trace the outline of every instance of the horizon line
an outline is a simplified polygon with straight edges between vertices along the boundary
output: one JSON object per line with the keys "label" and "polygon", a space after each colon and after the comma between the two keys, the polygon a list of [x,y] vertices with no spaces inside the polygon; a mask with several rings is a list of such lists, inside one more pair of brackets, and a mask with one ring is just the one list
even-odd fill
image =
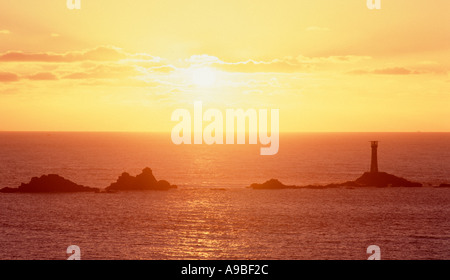
{"label": "horizon line", "polygon": [[[129,130],[113,130],[109,131],[97,130],[0,130],[0,133],[60,133],[156,133],[160,134],[165,133],[171,133],[171,131],[155,131],[135,130],[137,131],[132,130],[128,131]],[[280,131],[279,134],[289,134],[312,133],[325,133],[323,134],[330,133],[450,133],[450,131]],[[248,132],[245,133],[248,134]]]}

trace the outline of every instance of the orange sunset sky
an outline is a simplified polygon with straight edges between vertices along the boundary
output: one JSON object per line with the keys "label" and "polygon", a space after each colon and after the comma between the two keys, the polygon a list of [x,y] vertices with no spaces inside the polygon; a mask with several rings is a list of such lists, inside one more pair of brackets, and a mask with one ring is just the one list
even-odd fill
{"label": "orange sunset sky", "polygon": [[202,0],[136,0],[130,1],[82,0],[82,10],[68,10],[65,0],[33,0],[0,1],[0,131],[170,131],[175,124],[169,118],[176,108],[192,109],[194,100],[202,100],[204,108],[280,108],[280,131],[450,131],[450,23],[449,18],[450,0],[423,1],[419,0],[382,0],[382,10],[368,10],[365,0],[294,0],[278,1],[230,0],[224,1]]}

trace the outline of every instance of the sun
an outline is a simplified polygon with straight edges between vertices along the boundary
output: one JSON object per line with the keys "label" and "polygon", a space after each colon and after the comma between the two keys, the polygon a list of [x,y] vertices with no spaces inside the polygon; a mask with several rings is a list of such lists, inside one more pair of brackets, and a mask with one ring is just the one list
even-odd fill
{"label": "sun", "polygon": [[210,87],[214,85],[216,83],[217,77],[216,71],[214,69],[207,67],[203,67],[201,68],[197,68],[193,69],[191,73],[192,77],[192,82],[196,85],[202,87]]}

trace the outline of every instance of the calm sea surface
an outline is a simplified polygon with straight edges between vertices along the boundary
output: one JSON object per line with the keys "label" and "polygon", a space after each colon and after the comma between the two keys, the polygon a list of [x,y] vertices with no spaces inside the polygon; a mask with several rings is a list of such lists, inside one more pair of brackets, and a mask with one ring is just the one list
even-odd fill
{"label": "calm sea surface", "polygon": [[16,187],[22,182],[27,182],[34,176],[56,173],[77,183],[100,188],[106,187],[125,171],[135,175],[147,166],[152,168],[157,179],[164,179],[178,185],[179,189],[163,192],[135,192],[111,194],[0,194],[0,259],[66,259],[66,247],[74,244],[81,248],[82,259],[367,259],[366,249],[370,244],[379,245],[382,259],[450,259],[450,189],[423,188],[415,189],[388,189],[266,190],[252,190],[243,187],[275,177],[287,184],[305,184],[341,182],[354,179],[369,168],[370,158],[369,140],[379,140],[379,170],[427,184],[450,183],[450,133],[361,133],[301,134],[281,135],[279,155],[267,157],[259,156],[260,145],[224,145],[218,146],[191,145],[177,146],[171,143],[170,135],[137,133],[0,133],[0,187]]}

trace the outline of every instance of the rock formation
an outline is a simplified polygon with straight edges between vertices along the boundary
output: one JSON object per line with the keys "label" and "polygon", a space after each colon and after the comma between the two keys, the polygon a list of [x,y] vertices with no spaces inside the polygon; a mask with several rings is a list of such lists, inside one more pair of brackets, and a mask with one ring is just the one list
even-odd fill
{"label": "rock formation", "polygon": [[92,188],[80,185],[77,184],[58,175],[54,174],[44,175],[40,177],[33,177],[30,182],[26,184],[22,183],[18,188],[4,188],[0,190],[0,192],[7,193],[60,193],[83,192],[96,192],[100,190],[97,188]]}
{"label": "rock formation", "polygon": [[371,154],[371,165],[370,172],[366,172],[360,177],[353,181],[349,181],[344,183],[330,184],[322,186],[318,185],[310,185],[301,187],[297,186],[288,186],[283,184],[277,180],[272,179],[262,184],[252,184],[249,188],[258,189],[270,189],[303,188],[310,188],[321,189],[325,188],[348,187],[418,187],[422,187],[421,183],[412,182],[400,177],[384,172],[379,172],[378,167],[378,158],[377,154],[378,148],[378,141],[370,141],[372,153]]}
{"label": "rock formation", "polygon": [[374,173],[370,172],[367,172],[354,181],[360,186],[387,187],[422,187],[421,183],[412,182],[400,177],[384,172],[378,172]]}
{"label": "rock formation", "polygon": [[22,183],[18,188],[11,188],[7,187],[0,190],[1,193],[57,193],[80,192],[114,193],[118,191],[147,190],[166,190],[178,187],[170,184],[168,181],[163,180],[157,181],[155,177],[154,177],[150,168],[145,168],[142,173],[134,177],[126,173],[122,174],[115,183],[113,183],[103,191],[98,188],[93,188],[79,185],[56,174],[44,175],[40,177],[33,177],[29,183],[27,184]]}
{"label": "rock formation", "polygon": [[168,182],[164,180],[157,181],[152,172],[151,168],[144,168],[142,173],[134,177],[127,173],[123,173],[116,181],[106,188],[106,191],[121,191],[144,190],[168,190],[174,188],[178,186],[172,185]]}
{"label": "rock formation", "polygon": [[255,183],[249,186],[250,188],[257,189],[296,189],[300,188],[321,189],[329,188],[348,187],[422,187],[422,184],[409,181],[403,178],[390,174],[383,172],[378,172],[374,173],[370,172],[366,172],[360,177],[353,181],[349,181],[342,183],[336,183],[325,185],[317,185],[295,186],[285,185],[276,179],[272,179],[262,184],[257,184]]}
{"label": "rock formation", "polygon": [[250,188],[257,189],[284,189],[301,188],[297,186],[293,186],[285,185],[278,180],[276,179],[271,179],[261,184],[253,183],[254,184],[250,185]]}

